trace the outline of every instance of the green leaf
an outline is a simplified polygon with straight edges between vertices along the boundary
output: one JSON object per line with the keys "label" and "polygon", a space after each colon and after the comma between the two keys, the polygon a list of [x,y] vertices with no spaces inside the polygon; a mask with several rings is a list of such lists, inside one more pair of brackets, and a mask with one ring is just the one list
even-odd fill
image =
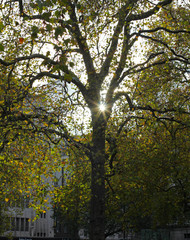
{"label": "green leaf", "polygon": [[68,46],[68,44],[70,41],[70,39],[66,39],[65,41],[64,39],[64,43]]}
{"label": "green leaf", "polygon": [[62,16],[61,15],[61,12],[57,10],[55,12],[55,16],[58,17]]}
{"label": "green leaf", "polygon": [[52,25],[48,24],[46,26],[47,31],[51,32],[52,30]]}
{"label": "green leaf", "polygon": [[44,20],[48,21],[51,16],[51,12],[46,12],[42,14],[42,16],[44,19]]}
{"label": "green leaf", "polygon": [[2,43],[0,43],[0,51],[4,51],[4,47]]}
{"label": "green leaf", "polygon": [[34,38],[37,38],[37,33],[38,35],[39,30],[37,26],[32,26],[32,30],[31,28],[32,32],[31,36],[34,40]]}
{"label": "green leaf", "polygon": [[0,32],[3,30],[4,26],[4,25],[0,20]]}
{"label": "green leaf", "polygon": [[65,74],[64,76],[66,80],[70,82],[71,80],[72,82],[72,75],[70,74]]}
{"label": "green leaf", "polygon": [[61,36],[62,35],[64,31],[62,27],[57,27],[55,30],[55,38],[57,39],[59,35]]}
{"label": "green leaf", "polygon": [[74,67],[74,63],[73,62],[69,62],[70,67]]}

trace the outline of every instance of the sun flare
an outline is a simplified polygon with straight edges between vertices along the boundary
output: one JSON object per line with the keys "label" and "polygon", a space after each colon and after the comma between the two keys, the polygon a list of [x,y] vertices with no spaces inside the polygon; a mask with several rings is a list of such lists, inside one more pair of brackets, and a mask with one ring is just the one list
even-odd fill
{"label": "sun flare", "polygon": [[100,111],[103,112],[107,109],[106,108],[105,104],[101,103],[99,106]]}

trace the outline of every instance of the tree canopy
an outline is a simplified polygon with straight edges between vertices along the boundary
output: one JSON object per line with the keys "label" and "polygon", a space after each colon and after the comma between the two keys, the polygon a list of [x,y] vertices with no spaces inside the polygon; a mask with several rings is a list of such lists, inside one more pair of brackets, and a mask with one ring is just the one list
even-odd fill
{"label": "tree canopy", "polygon": [[[27,131],[44,135],[55,144],[65,137],[70,145],[82,150],[91,165],[90,176],[91,181],[90,206],[90,239],[101,240],[105,239],[106,213],[106,202],[107,198],[106,183],[116,171],[114,162],[118,156],[119,142],[118,138],[128,132],[132,131],[134,127],[143,128],[148,122],[169,123],[189,128],[189,54],[188,50],[189,28],[189,6],[186,1],[168,0],[159,1],[135,0],[105,0],[94,1],[76,0],[62,0],[32,1],[13,0],[1,2],[1,17],[0,28],[2,41],[0,45],[1,55],[0,62],[3,76],[1,92],[5,90],[5,97],[1,101],[1,116],[3,136],[1,146],[3,150],[7,144],[14,139],[22,125],[21,132]],[[140,146],[144,142],[139,129],[137,136]],[[16,131],[9,135],[8,123]],[[127,148],[121,150],[127,152],[133,150],[130,143]],[[25,106],[20,113],[20,104],[25,100]],[[30,102],[30,112],[23,111]],[[105,110],[101,111],[99,105],[104,104]],[[140,148],[135,149],[136,153],[141,152]],[[40,88],[34,88],[36,83]],[[34,100],[30,101],[30,94]],[[146,157],[151,153],[151,149]]]}

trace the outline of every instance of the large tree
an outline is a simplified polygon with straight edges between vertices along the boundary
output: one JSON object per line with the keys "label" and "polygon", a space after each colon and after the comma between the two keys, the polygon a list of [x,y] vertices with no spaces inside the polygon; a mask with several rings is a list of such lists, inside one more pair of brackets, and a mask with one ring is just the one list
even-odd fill
{"label": "large tree", "polygon": [[[136,128],[124,134],[117,140],[118,148],[117,158],[114,162],[115,168],[115,173],[110,182],[112,190],[112,194],[110,198],[112,199],[114,208],[112,214],[116,213],[122,216],[119,220],[126,229],[129,226],[134,229],[167,227],[173,224],[186,224],[189,218],[189,179],[188,175],[189,167],[189,129],[179,126],[174,122],[163,123],[162,121],[153,123],[147,120],[146,125],[143,119],[136,121]],[[127,152],[122,149],[129,149]]]}
{"label": "large tree", "polygon": [[[188,108],[168,105],[168,98],[164,95],[162,99],[162,104],[155,103],[156,98],[150,96],[150,101],[143,101],[146,88],[141,90],[142,97],[136,95],[140,83],[138,79],[140,73],[148,69],[157,76],[157,66],[164,66],[171,62],[174,68],[179,69],[186,69],[189,64],[188,56],[178,50],[173,44],[174,35],[178,40],[188,33],[188,22],[184,19],[184,26],[178,25],[176,18],[176,9],[181,4],[175,0],[151,1],[142,0],[108,1],[60,0],[34,1],[29,4],[21,0],[5,1],[1,4],[1,11],[2,19],[0,27],[3,34],[0,49],[2,53],[0,63],[6,67],[16,67],[20,78],[28,88],[32,88],[35,81],[45,80],[44,87],[49,95],[53,90],[51,105],[51,112],[56,118],[49,119],[49,125],[43,129],[45,134],[55,133],[59,136],[68,138],[70,144],[75,144],[78,148],[82,147],[91,164],[91,192],[90,215],[90,240],[105,240],[105,181],[106,177],[105,168],[105,163],[110,162],[110,171],[113,171],[114,152],[110,152],[110,156],[106,154],[106,141],[114,146],[110,133],[116,131],[120,132],[128,121],[135,118],[143,118],[143,112],[152,114],[155,119],[166,121],[175,121],[179,124],[189,125],[189,119],[181,116],[190,114]],[[91,136],[87,144],[71,136],[81,134],[85,135],[90,132]],[[149,78],[153,95],[154,82],[151,77],[144,75],[146,83]],[[151,41],[158,46],[153,48],[147,47]],[[186,77],[186,72],[178,70],[178,73],[184,74],[184,80]],[[162,89],[158,89],[157,96],[161,96]],[[117,119],[112,123],[112,118],[117,114]],[[104,112],[100,108],[100,104],[104,104]],[[11,36],[12,42],[7,41]],[[188,97],[184,96],[186,103]],[[171,85],[170,91],[174,90]],[[182,5],[186,3],[181,1]]]}

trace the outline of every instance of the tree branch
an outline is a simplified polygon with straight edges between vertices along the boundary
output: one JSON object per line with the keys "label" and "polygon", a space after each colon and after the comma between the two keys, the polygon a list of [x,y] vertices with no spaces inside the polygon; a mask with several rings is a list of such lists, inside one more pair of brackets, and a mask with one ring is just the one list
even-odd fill
{"label": "tree branch", "polygon": [[[159,55],[164,53],[165,52],[161,52],[157,54],[151,54],[148,59],[144,63],[138,64],[132,67],[123,73],[119,80],[119,82],[122,82],[125,77],[133,73],[138,73],[148,69],[155,66],[162,65],[168,62],[169,61],[177,61],[182,62],[186,64],[187,64],[187,62],[179,58],[172,58],[165,60],[161,60],[154,62],[153,63],[146,66],[143,65],[145,65],[147,63],[153,58]],[[138,67],[142,67],[141,66],[145,66],[144,67],[137,69]]]}
{"label": "tree branch", "polygon": [[94,66],[93,61],[91,57],[89,49],[85,38],[83,37],[78,24],[77,25],[77,21],[78,23],[75,11],[75,4],[70,3],[71,9],[71,10],[69,14],[71,19],[73,23],[72,24],[73,26],[70,30],[76,39],[78,43],[80,50],[83,56],[84,61],[86,68],[88,76],[90,77],[91,75],[96,73]]}
{"label": "tree branch", "polygon": [[48,78],[58,79],[64,81],[68,83],[72,83],[78,87],[86,100],[87,92],[86,87],[85,87],[74,73],[68,70],[68,75],[69,73],[72,77],[71,79],[67,79],[63,74],[63,76],[54,74],[50,72],[41,72],[37,74],[37,75],[32,78],[31,82],[33,83],[35,81],[40,79],[44,77],[50,77]]}
{"label": "tree branch", "polygon": [[190,63],[188,58],[186,58],[182,55],[176,53],[172,48],[168,46],[169,45],[161,40],[156,39],[152,37],[141,34],[138,35],[144,38],[149,39],[153,41],[161,44],[173,53],[175,57],[176,56],[180,58],[184,60],[182,61],[184,61],[188,64]]}
{"label": "tree branch", "polygon": [[154,29],[141,30],[140,29],[138,33],[132,33],[136,35],[143,33],[151,33],[156,32],[162,30],[173,34],[184,33],[190,33],[190,31],[186,30],[179,30],[181,29],[177,30],[173,30],[162,27],[158,27]]}
{"label": "tree branch", "polygon": [[5,65],[3,66],[8,66],[13,65],[21,61],[34,59],[39,58],[45,60],[49,63],[53,65],[59,64],[58,63],[58,62],[53,60],[48,57],[43,55],[44,54],[33,54],[29,56],[25,56],[17,58],[16,58],[12,61],[11,62],[7,62],[1,59],[0,60],[0,64]]}
{"label": "tree branch", "polygon": [[120,92],[117,92],[113,98],[112,101],[114,104],[120,97],[124,96],[126,99],[129,105],[130,110],[134,109],[134,106],[130,98],[128,93],[126,92],[122,92],[124,91]]}
{"label": "tree branch", "polygon": [[129,33],[128,32],[128,26],[129,25],[125,26],[124,35],[123,45],[122,52],[120,59],[120,61],[116,71],[111,81],[109,89],[106,96],[106,102],[109,105],[113,96],[114,91],[118,86],[120,82],[120,80],[119,82],[120,76],[126,65],[126,63],[127,55],[129,51],[137,39],[135,37],[129,44],[129,41],[131,37]]}
{"label": "tree branch", "polygon": [[123,17],[123,14],[120,15],[117,26],[116,27],[113,35],[111,41],[111,45],[106,58],[102,66],[99,74],[101,79],[104,79],[107,75],[108,74],[111,62],[113,59],[114,54],[117,48],[119,37],[119,36],[122,31],[123,27],[125,23],[125,19],[129,11],[127,11]]}
{"label": "tree branch", "polygon": [[170,4],[170,2],[171,4],[173,0],[166,0],[159,2],[156,6],[149,10],[149,11],[141,13],[142,14],[133,14],[128,17],[127,20],[127,21],[131,22],[129,21],[140,20],[145,19],[157,13],[160,9],[160,8]]}
{"label": "tree branch", "polygon": [[45,19],[41,16],[43,15],[31,15],[33,16],[28,15],[24,12],[23,1],[24,0],[15,0],[15,2],[19,2],[19,6],[20,14],[21,17],[24,17],[31,20],[34,19],[40,19],[44,20]]}
{"label": "tree branch", "polygon": [[126,92],[118,92],[113,99],[113,102],[117,101],[120,97],[124,96],[126,99],[128,103],[130,110],[130,111],[134,111],[139,110],[147,111],[151,112],[152,116],[158,120],[164,120],[173,121],[185,126],[190,126],[189,123],[186,123],[173,117],[174,116],[167,116],[159,117],[155,114],[157,113],[159,114],[176,113],[185,114],[190,115],[190,112],[173,108],[168,109],[164,108],[164,110],[160,109],[153,108],[150,106],[149,105],[143,106],[133,104],[133,103],[128,93]]}
{"label": "tree branch", "polygon": [[[85,87],[78,78],[75,74],[66,67],[65,70],[62,70],[63,72],[72,76],[72,78],[71,79],[67,79],[65,76],[57,75],[47,71],[48,72],[41,72],[31,78],[30,83],[31,87],[35,81],[40,79],[44,77],[49,77],[55,79],[59,79],[69,83],[73,82],[72,83],[74,84],[80,89],[82,93],[86,100],[86,98],[87,92]],[[29,56],[25,56],[17,58],[10,62],[7,62],[1,59],[0,60],[0,64],[4,65],[5,66],[10,66],[15,64],[21,61],[34,59],[37,58],[45,60],[48,63],[54,65],[60,65],[60,62],[55,61],[46,56],[45,56],[42,54],[33,54]],[[62,66],[62,63],[61,64]]]}

